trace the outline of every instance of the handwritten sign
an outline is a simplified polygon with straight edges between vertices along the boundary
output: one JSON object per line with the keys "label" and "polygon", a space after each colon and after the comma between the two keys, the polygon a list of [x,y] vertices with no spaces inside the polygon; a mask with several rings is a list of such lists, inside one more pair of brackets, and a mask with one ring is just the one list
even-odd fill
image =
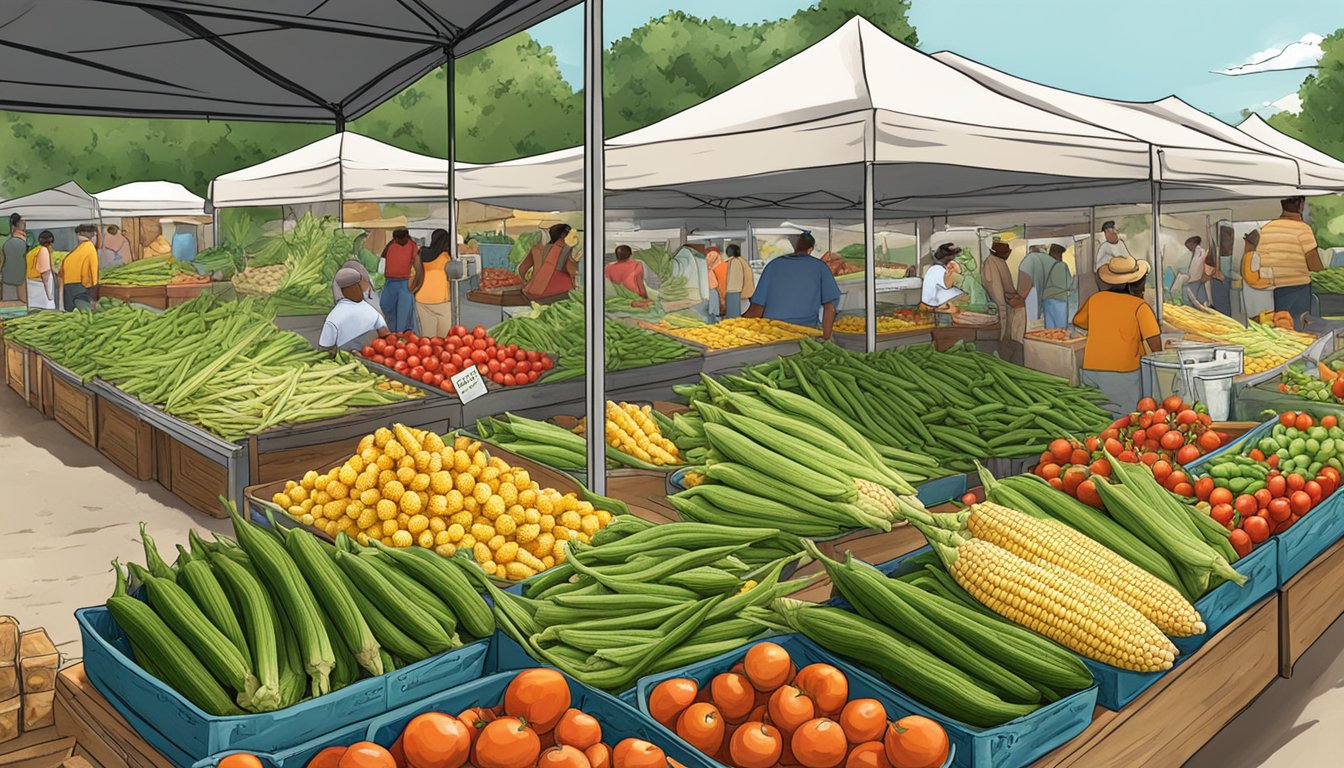
{"label": "handwritten sign", "polygon": [[451,377],[452,383],[461,402],[465,404],[487,394],[488,390],[477,368],[472,366]]}

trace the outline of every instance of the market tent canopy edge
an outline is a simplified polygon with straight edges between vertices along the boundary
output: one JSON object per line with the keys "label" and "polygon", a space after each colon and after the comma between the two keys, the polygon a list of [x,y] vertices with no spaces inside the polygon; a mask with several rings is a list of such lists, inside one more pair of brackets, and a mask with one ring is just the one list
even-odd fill
{"label": "market tent canopy edge", "polygon": [[98,202],[75,181],[69,181],[56,187],[0,202],[0,218],[7,219],[13,213],[20,213],[30,229],[75,227],[81,224],[96,223],[100,217]]}
{"label": "market tent canopy edge", "polygon": [[1303,175],[1304,183],[1329,185],[1344,190],[1344,162],[1316,149],[1308,144],[1278,131],[1258,115],[1252,114],[1237,126],[1238,130],[1251,136],[1285,153],[1298,159]]}
{"label": "market tent canopy edge", "polygon": [[291,0],[281,3],[269,0],[18,0],[0,4],[0,71],[12,73],[0,82],[0,109],[65,114],[340,123],[360,117],[446,61],[448,50],[458,57],[505,38],[574,5],[579,0]]}
{"label": "market tent canopy edge", "polygon": [[163,181],[140,181],[126,184],[93,194],[93,198],[97,200],[101,217],[109,218],[160,217],[183,216],[205,216],[205,200],[178,183]]}

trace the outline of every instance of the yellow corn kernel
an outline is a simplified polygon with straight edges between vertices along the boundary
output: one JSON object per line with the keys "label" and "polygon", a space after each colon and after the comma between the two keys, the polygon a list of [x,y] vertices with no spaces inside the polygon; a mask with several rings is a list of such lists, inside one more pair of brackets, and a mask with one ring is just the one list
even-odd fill
{"label": "yellow corn kernel", "polygon": [[390,520],[384,520],[382,523],[382,535],[385,537],[389,537],[400,530],[400,526],[394,518]]}
{"label": "yellow corn kernel", "polygon": [[416,475],[414,468],[405,467],[401,467],[396,470],[396,480],[400,482],[403,486],[409,485]]}
{"label": "yellow corn kernel", "polygon": [[375,509],[366,507],[360,514],[357,520],[358,527],[365,530],[378,521],[378,515]]}
{"label": "yellow corn kernel", "polygon": [[445,557],[451,557],[455,555],[457,551],[457,547],[451,543],[447,543],[449,544],[437,545],[434,550],[439,555]]}
{"label": "yellow corn kernel", "polygon": [[507,515],[501,515],[495,522],[495,527],[497,532],[505,536],[513,535],[517,529],[517,524],[511,516]]}
{"label": "yellow corn kernel", "polygon": [[286,509],[294,504],[293,500],[286,494],[282,492],[278,492],[272,496],[272,501],[275,505]]}
{"label": "yellow corn kernel", "polygon": [[486,483],[478,483],[473,490],[473,496],[478,504],[484,505],[494,494],[490,486]]}
{"label": "yellow corn kernel", "polygon": [[488,541],[487,540],[487,545],[491,550],[492,552],[496,552],[506,541],[504,536],[497,534]]}
{"label": "yellow corn kernel", "polygon": [[453,488],[452,477],[450,473],[445,471],[435,471],[429,475],[430,482],[429,486],[432,491],[437,494],[446,494]]}
{"label": "yellow corn kernel", "polygon": [[384,485],[382,491],[383,497],[394,502],[399,502],[405,493],[405,489],[402,483],[396,480],[392,480]]}
{"label": "yellow corn kernel", "polygon": [[422,473],[414,475],[408,486],[412,490],[419,492],[428,490],[430,486],[430,476]]}
{"label": "yellow corn kernel", "polygon": [[540,534],[540,526],[534,523],[528,523],[516,527],[514,534],[515,541],[525,544],[535,541]]}
{"label": "yellow corn kernel", "polygon": [[519,562],[513,562],[505,565],[506,578],[517,581],[521,581],[536,575],[537,571]]}
{"label": "yellow corn kernel", "polygon": [[349,488],[338,481],[332,481],[326,487],[327,495],[334,500],[342,500],[348,498],[349,494]]}
{"label": "yellow corn kernel", "polygon": [[413,535],[417,536],[422,532],[428,529],[429,525],[429,520],[426,516],[419,514],[413,514],[407,524],[407,530]]}
{"label": "yellow corn kernel", "polygon": [[363,504],[357,500],[346,501],[345,512],[345,516],[353,520],[359,518],[365,508]]}

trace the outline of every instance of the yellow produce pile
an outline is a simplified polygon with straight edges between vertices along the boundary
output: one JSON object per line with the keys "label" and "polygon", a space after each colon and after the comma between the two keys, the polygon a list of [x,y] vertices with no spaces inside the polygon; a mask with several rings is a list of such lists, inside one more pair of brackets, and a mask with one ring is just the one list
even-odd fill
{"label": "yellow produce pile", "polygon": [[714,324],[694,327],[675,327],[663,321],[653,326],[656,330],[669,335],[698,343],[710,349],[720,350],[820,336],[819,330],[774,320],[759,318],[730,318]]}
{"label": "yellow produce pile", "polygon": [[404,393],[409,398],[422,398],[426,395],[422,389],[394,380],[382,376],[375,387],[383,391],[391,391]]}
{"label": "yellow produce pile", "polygon": [[460,550],[468,550],[486,573],[501,579],[522,580],[565,560],[564,543],[572,539],[585,543],[612,520],[611,514],[570,493],[564,494],[533,481],[527,471],[490,456],[481,442],[458,436],[449,446],[437,434],[396,424],[391,430],[382,428],[362,439],[354,456],[325,475],[310,470],[299,482],[290,481],[271,500],[295,519],[333,536],[342,531],[366,545],[372,539],[393,547],[419,546],[450,557]]}
{"label": "yellow produce pile", "polygon": [[[606,408],[605,435],[607,444],[632,457],[659,466],[682,464],[679,449],[672,441],[664,437],[652,415],[652,405],[640,406],[632,403],[607,401]],[[581,419],[574,431],[581,436],[586,434],[586,419]]]}
{"label": "yellow produce pile", "polygon": [[1246,374],[1260,373],[1280,366],[1304,352],[1317,338],[1310,334],[1259,323],[1243,326],[1235,320],[1213,310],[1206,310],[1170,304],[1163,304],[1163,322],[1183,332],[1199,336],[1218,342],[1242,346],[1245,350],[1244,370]]}
{"label": "yellow produce pile", "polygon": [[[897,333],[932,328],[934,323],[914,322],[890,316],[878,316],[877,321],[877,332],[880,334]],[[866,322],[864,317],[855,315],[846,315],[837,319],[834,325],[834,331],[840,333],[861,334],[866,332]]]}

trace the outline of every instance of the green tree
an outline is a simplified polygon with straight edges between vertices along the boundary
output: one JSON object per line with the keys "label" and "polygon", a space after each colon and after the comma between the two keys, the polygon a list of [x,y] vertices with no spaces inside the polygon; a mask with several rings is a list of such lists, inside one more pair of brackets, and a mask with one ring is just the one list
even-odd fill
{"label": "green tree", "polygon": [[[1339,130],[1344,121],[1344,29],[1340,29],[1325,38],[1321,45],[1323,54],[1314,73],[1305,79],[1299,90],[1303,105],[1300,114],[1281,112],[1269,117],[1270,125],[1338,159],[1344,160],[1344,131]],[[1344,247],[1344,196],[1314,197],[1310,203],[1312,224],[1319,244],[1325,247]]]}
{"label": "green tree", "polygon": [[824,38],[856,15],[861,15],[897,39],[913,47],[918,43],[917,33],[908,21],[909,0],[822,0],[788,18],[754,24],[737,24],[718,18],[704,19],[678,12],[655,19],[615,42],[607,56],[606,80],[607,102],[607,134],[616,135],[646,126],[728,90]]}

